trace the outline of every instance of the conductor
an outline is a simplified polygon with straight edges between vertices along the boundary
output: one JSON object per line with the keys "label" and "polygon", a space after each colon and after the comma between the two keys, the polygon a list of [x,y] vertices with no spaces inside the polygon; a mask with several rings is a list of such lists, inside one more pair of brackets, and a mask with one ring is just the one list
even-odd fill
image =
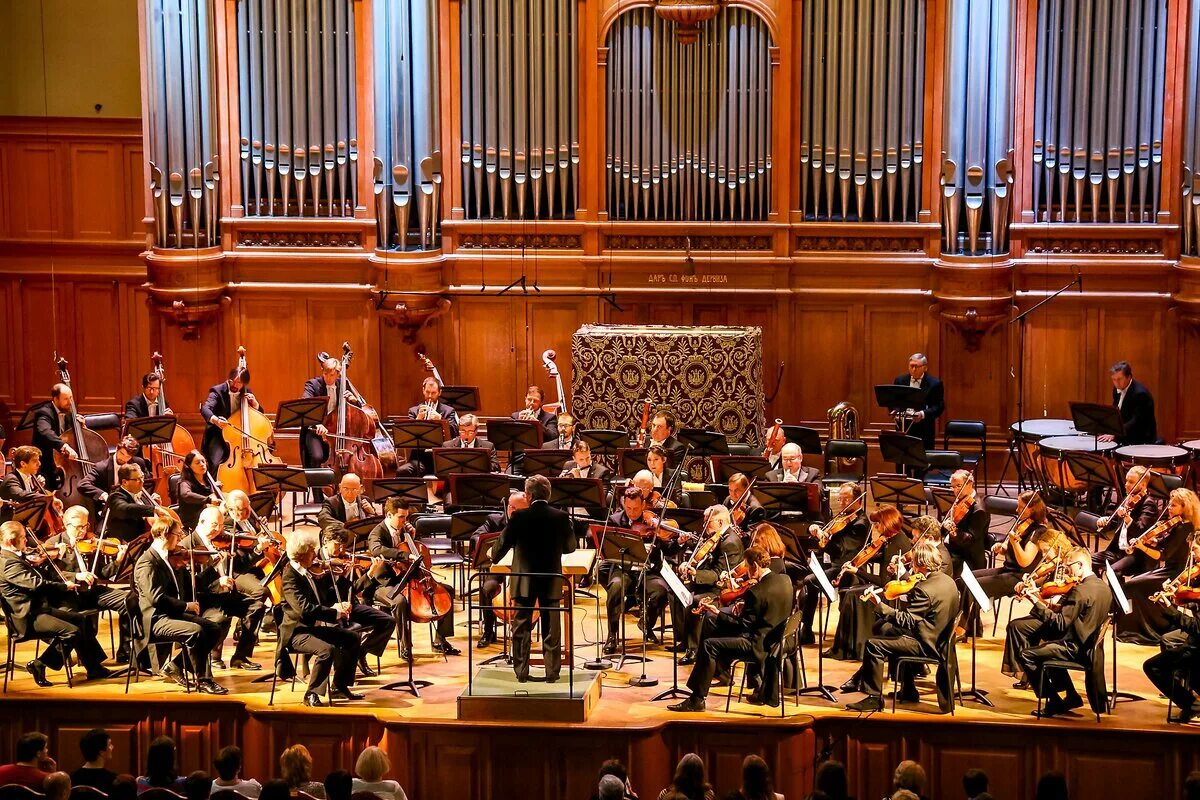
{"label": "conductor", "polygon": [[492,563],[498,563],[509,550],[513,550],[512,573],[552,573],[558,575],[516,575],[509,580],[515,607],[513,629],[513,661],[516,678],[522,683],[528,680],[532,620],[535,600],[540,609],[546,683],[558,681],[561,663],[560,649],[561,622],[557,611],[552,609],[560,605],[564,581],[562,577],[562,555],[576,550],[576,538],[569,514],[549,506],[551,485],[545,476],[530,476],[525,482],[525,492],[531,505],[514,513],[492,549]]}

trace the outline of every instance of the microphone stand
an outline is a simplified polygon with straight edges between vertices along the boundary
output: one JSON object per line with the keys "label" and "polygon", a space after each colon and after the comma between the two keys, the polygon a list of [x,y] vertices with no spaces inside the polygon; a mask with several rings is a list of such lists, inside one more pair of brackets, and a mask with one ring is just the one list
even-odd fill
{"label": "microphone stand", "polygon": [[[594,660],[586,661],[583,665],[585,669],[593,671],[603,670],[612,666],[612,662],[604,658],[602,652],[602,640],[600,627],[601,607],[598,591],[594,593],[596,609],[595,616],[595,634],[596,656]],[[599,554],[602,556],[605,542],[610,524],[617,492],[611,489],[609,503],[604,525],[598,545]],[[601,558],[597,558],[593,566],[592,579],[594,585],[598,585],[601,562]]]}

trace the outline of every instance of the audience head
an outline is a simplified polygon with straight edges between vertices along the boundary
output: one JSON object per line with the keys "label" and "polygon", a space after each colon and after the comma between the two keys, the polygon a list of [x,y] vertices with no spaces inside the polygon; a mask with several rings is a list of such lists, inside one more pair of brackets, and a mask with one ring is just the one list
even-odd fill
{"label": "audience head", "polygon": [[104,728],[94,728],[84,734],[79,743],[80,752],[85,762],[94,762],[102,758],[106,760],[112,755],[113,748],[111,738]]}
{"label": "audience head", "polygon": [[391,767],[387,754],[380,748],[376,746],[369,746],[363,750],[356,761],[355,770],[359,778],[368,783],[377,783],[385,778]]}
{"label": "audience head", "polygon": [[1185,800],[1200,800],[1200,769],[1190,773],[1184,781],[1184,794]]}
{"label": "audience head", "polygon": [[224,781],[236,780],[242,768],[242,752],[238,746],[226,746],[220,750],[214,762],[214,767],[220,779]]}
{"label": "audience head", "polygon": [[613,775],[604,775],[599,779],[598,792],[599,800],[621,800],[624,796],[624,782],[620,779]]}
{"label": "audience head", "polygon": [[692,800],[701,800],[711,788],[706,779],[704,763],[697,754],[690,753],[683,756],[676,768],[672,782],[672,788]]}
{"label": "audience head", "polygon": [[22,735],[17,742],[15,752],[15,762],[22,764],[36,764],[49,758],[48,746],[49,740],[47,736],[39,732],[30,732]]}
{"label": "audience head", "polygon": [[742,767],[742,794],[746,800],[774,800],[774,794],[770,769],[763,758],[752,753],[744,759]]}
{"label": "audience head", "polygon": [[110,789],[109,794],[110,800],[136,800],[137,792],[137,785],[136,778],[129,774],[119,774],[114,780]]}
{"label": "audience head", "polygon": [[176,757],[175,741],[170,736],[159,736],[151,742],[147,752],[146,769],[146,778],[150,786],[170,786],[177,778],[175,757]]}
{"label": "audience head", "polygon": [[66,772],[56,771],[47,776],[43,785],[43,790],[46,796],[46,800],[67,800],[71,792],[72,785],[70,777]]}
{"label": "audience head", "polygon": [[286,748],[280,756],[280,769],[281,777],[290,787],[296,787],[311,781],[312,758],[310,753],[305,746],[297,744]]}
{"label": "audience head", "polygon": [[896,768],[893,779],[893,790],[908,790],[919,796],[924,794],[927,783],[926,773],[920,764],[911,760],[903,760]]}
{"label": "audience head", "polygon": [[351,800],[353,793],[353,778],[347,770],[336,770],[327,775],[324,782],[326,800]]}
{"label": "audience head", "polygon": [[899,789],[892,794],[890,800],[921,800],[920,796],[915,792],[905,789]]}
{"label": "audience head", "polygon": [[280,779],[274,779],[264,783],[259,795],[259,800],[290,800],[291,794],[291,788],[286,780]]}
{"label": "audience head", "polygon": [[962,779],[964,792],[966,793],[967,798],[974,798],[988,791],[988,775],[981,769],[972,768],[967,770],[964,774]]}
{"label": "audience head", "polygon": [[831,800],[847,800],[849,793],[847,773],[844,764],[836,760],[829,760],[822,763],[815,774],[814,788],[822,793]]}
{"label": "audience head", "polygon": [[189,774],[184,782],[183,791],[186,800],[208,800],[211,792],[212,784],[212,780],[208,773],[202,770],[198,770]]}
{"label": "audience head", "polygon": [[1035,800],[1069,800],[1069,796],[1066,778],[1061,772],[1051,771],[1042,775],[1037,784],[1035,792]]}

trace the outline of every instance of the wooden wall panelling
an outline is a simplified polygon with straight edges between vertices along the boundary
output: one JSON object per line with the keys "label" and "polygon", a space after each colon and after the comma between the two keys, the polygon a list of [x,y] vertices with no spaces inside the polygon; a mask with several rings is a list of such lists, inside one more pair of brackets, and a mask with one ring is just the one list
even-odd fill
{"label": "wooden wall panelling", "polygon": [[[1068,401],[1086,398],[1090,364],[1086,354],[1087,328],[1088,322],[1086,310],[1078,306],[1062,304],[1056,308],[1045,307],[1029,317],[1025,337],[1025,380],[1024,415],[1026,419],[1045,416],[1064,418],[1069,416]],[[1022,311],[1033,303],[1022,302]],[[1012,335],[1019,338],[1019,330],[1014,330]],[[1015,337],[1013,347],[1019,346]],[[1019,363],[1013,366],[1020,372]]]}
{"label": "wooden wall panelling", "polygon": [[62,183],[62,152],[58,144],[22,140],[9,142],[5,191],[9,196],[9,236],[14,239],[50,241],[64,238]]}
{"label": "wooden wall panelling", "polygon": [[[556,402],[554,383],[543,366],[542,355],[548,348],[556,352],[556,364],[560,373],[569,406],[574,407],[571,400],[572,382],[571,344],[574,332],[582,325],[594,321],[594,301],[582,298],[552,298],[525,303],[525,345],[528,353],[525,383],[539,385],[544,391],[547,402]],[[512,408],[517,409],[524,393]]]}
{"label": "wooden wall panelling", "polygon": [[227,353],[221,353],[227,365],[212,383],[217,383],[237,362],[237,346],[246,346],[247,362],[251,376],[251,387],[265,411],[273,413],[280,401],[298,397],[304,381],[314,373],[315,357],[313,353],[301,353],[299,349],[307,344],[307,321],[303,315],[306,303],[298,296],[256,296],[241,295],[236,301],[237,334]]}
{"label": "wooden wall panelling", "polygon": [[[481,297],[458,305],[453,333],[457,337],[452,346],[455,356],[448,369],[439,362],[439,368],[446,383],[453,385],[475,385],[479,387],[481,410],[488,415],[506,414],[522,404],[524,385],[518,386],[518,375],[525,372],[516,366],[518,334],[516,330],[517,320],[524,322],[524,310],[515,299],[504,297]],[[519,339],[524,351],[525,333],[521,330]],[[419,397],[418,388],[413,388],[414,397]]]}
{"label": "wooden wall panelling", "polygon": [[996,797],[1016,798],[1026,796],[1025,788],[1036,781],[1031,754],[1016,737],[1011,744],[989,743],[988,747],[980,747],[969,739],[940,737],[935,747],[923,742],[918,760],[926,768],[930,783],[928,796],[949,798],[962,796],[962,776],[970,768],[982,769],[989,778],[989,793]]}
{"label": "wooden wall panelling", "polygon": [[340,358],[343,342],[348,342],[353,352],[349,375],[354,384],[374,403],[380,397],[379,334],[373,310],[373,303],[366,298],[341,298],[333,299],[317,296],[304,302],[307,327],[305,337],[294,345],[292,356],[304,373],[304,377],[294,386],[280,387],[280,400],[293,399],[301,396],[304,381],[320,374],[316,354],[321,351],[328,352],[331,357]]}
{"label": "wooden wall panelling", "polygon": [[916,352],[922,352],[929,358],[931,374],[938,375],[940,366],[935,353],[931,353],[929,331],[932,321],[924,307],[896,303],[883,306],[867,305],[865,312],[866,337],[864,341],[868,368],[865,384],[855,387],[854,396],[861,401],[855,403],[860,413],[860,429],[868,423],[888,429],[894,427],[887,410],[876,406],[873,385],[891,382],[893,378],[905,372],[909,356]]}
{"label": "wooden wall panelling", "polygon": [[[1167,350],[1172,360],[1172,374],[1177,378],[1166,386],[1161,394],[1165,394],[1168,387],[1173,386],[1175,405],[1177,409],[1177,435],[1182,440],[1200,439],[1200,403],[1195,401],[1195,382],[1194,371],[1195,365],[1200,364],[1200,327],[1187,324],[1178,324],[1175,328],[1177,332],[1177,344]],[[1176,314],[1170,314],[1167,319],[1177,318]]]}
{"label": "wooden wall panelling", "polygon": [[106,142],[89,142],[85,143],[68,143],[67,150],[70,180],[69,237],[83,240],[120,240],[129,228],[124,219],[125,203],[113,200],[123,200],[124,186],[121,180],[122,162],[122,148]]}
{"label": "wooden wall panelling", "polygon": [[133,346],[134,342],[122,332],[126,325],[121,318],[121,286],[115,281],[80,281],[71,284],[72,291],[60,294],[59,318],[71,321],[74,334],[73,340],[60,345],[60,352],[69,359],[73,385],[78,387],[77,405],[83,412],[99,412],[122,408],[127,395],[132,393],[132,381],[123,366],[122,350]]}
{"label": "wooden wall panelling", "polygon": [[0,352],[8,354],[6,358],[0,360],[0,401],[8,405],[13,414],[19,414],[23,407],[19,409],[21,399],[24,395],[24,373],[26,358],[17,354],[24,354],[21,338],[21,305],[18,300],[20,282],[15,280],[0,280],[0,303],[6,311],[4,315],[4,324],[0,324]]}
{"label": "wooden wall panelling", "polygon": [[[50,283],[38,280],[23,280],[18,283],[18,298],[21,310],[20,351],[23,355],[23,396],[19,397],[17,405],[21,410],[34,402],[48,399],[51,387],[58,380],[53,360],[55,350],[63,351],[74,344],[74,336],[63,335],[70,332],[66,329],[55,329],[54,324],[56,303],[63,303],[62,298],[70,293],[70,286],[58,285],[52,289]],[[73,354],[68,354],[73,364],[77,361]]]}
{"label": "wooden wall panelling", "polygon": [[[134,774],[140,759],[141,749],[138,740],[138,724],[125,722],[102,725],[113,741],[113,755],[107,767],[118,774],[126,773]],[[81,763],[82,759],[79,749],[79,742],[86,733],[96,726],[89,724],[80,724],[73,720],[57,725],[53,732],[44,731],[57,742],[53,754],[61,766],[71,771],[76,763]]]}
{"label": "wooden wall panelling", "polygon": [[147,230],[145,208],[147,193],[144,189],[141,179],[144,168],[144,152],[141,144],[124,143],[121,150],[121,156],[123,172],[124,218],[125,227],[120,238],[135,241],[144,239]]}
{"label": "wooden wall panelling", "polygon": [[1014,416],[1009,411],[1009,396],[1015,394],[1015,384],[1010,375],[1010,360],[1007,345],[1009,325],[1001,325],[982,337],[978,351],[968,351],[960,333],[951,325],[939,324],[943,355],[933,372],[946,384],[947,406],[942,422],[952,419],[965,420],[983,420],[990,425],[989,435],[1004,436],[1002,421]]}
{"label": "wooden wall panelling", "polygon": [[902,743],[863,728],[845,742],[845,755],[843,760],[847,768],[850,785],[859,798],[890,797],[894,769],[903,757]]}
{"label": "wooden wall panelling", "polygon": [[862,344],[863,305],[847,303],[839,306],[819,307],[805,303],[793,303],[791,312],[794,320],[781,347],[786,365],[781,397],[791,394],[791,401],[778,402],[786,424],[822,422],[827,419],[827,411],[842,400],[851,400],[862,413],[864,397],[854,396],[858,384],[866,369],[866,354]]}

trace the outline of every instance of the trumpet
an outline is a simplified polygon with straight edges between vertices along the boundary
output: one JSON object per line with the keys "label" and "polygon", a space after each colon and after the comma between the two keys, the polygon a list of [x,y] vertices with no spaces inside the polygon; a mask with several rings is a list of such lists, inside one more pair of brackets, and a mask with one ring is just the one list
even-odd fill
{"label": "trumpet", "polygon": [[421,404],[418,410],[417,419],[422,420],[440,420],[441,416],[438,412],[438,406],[436,401],[429,401]]}

